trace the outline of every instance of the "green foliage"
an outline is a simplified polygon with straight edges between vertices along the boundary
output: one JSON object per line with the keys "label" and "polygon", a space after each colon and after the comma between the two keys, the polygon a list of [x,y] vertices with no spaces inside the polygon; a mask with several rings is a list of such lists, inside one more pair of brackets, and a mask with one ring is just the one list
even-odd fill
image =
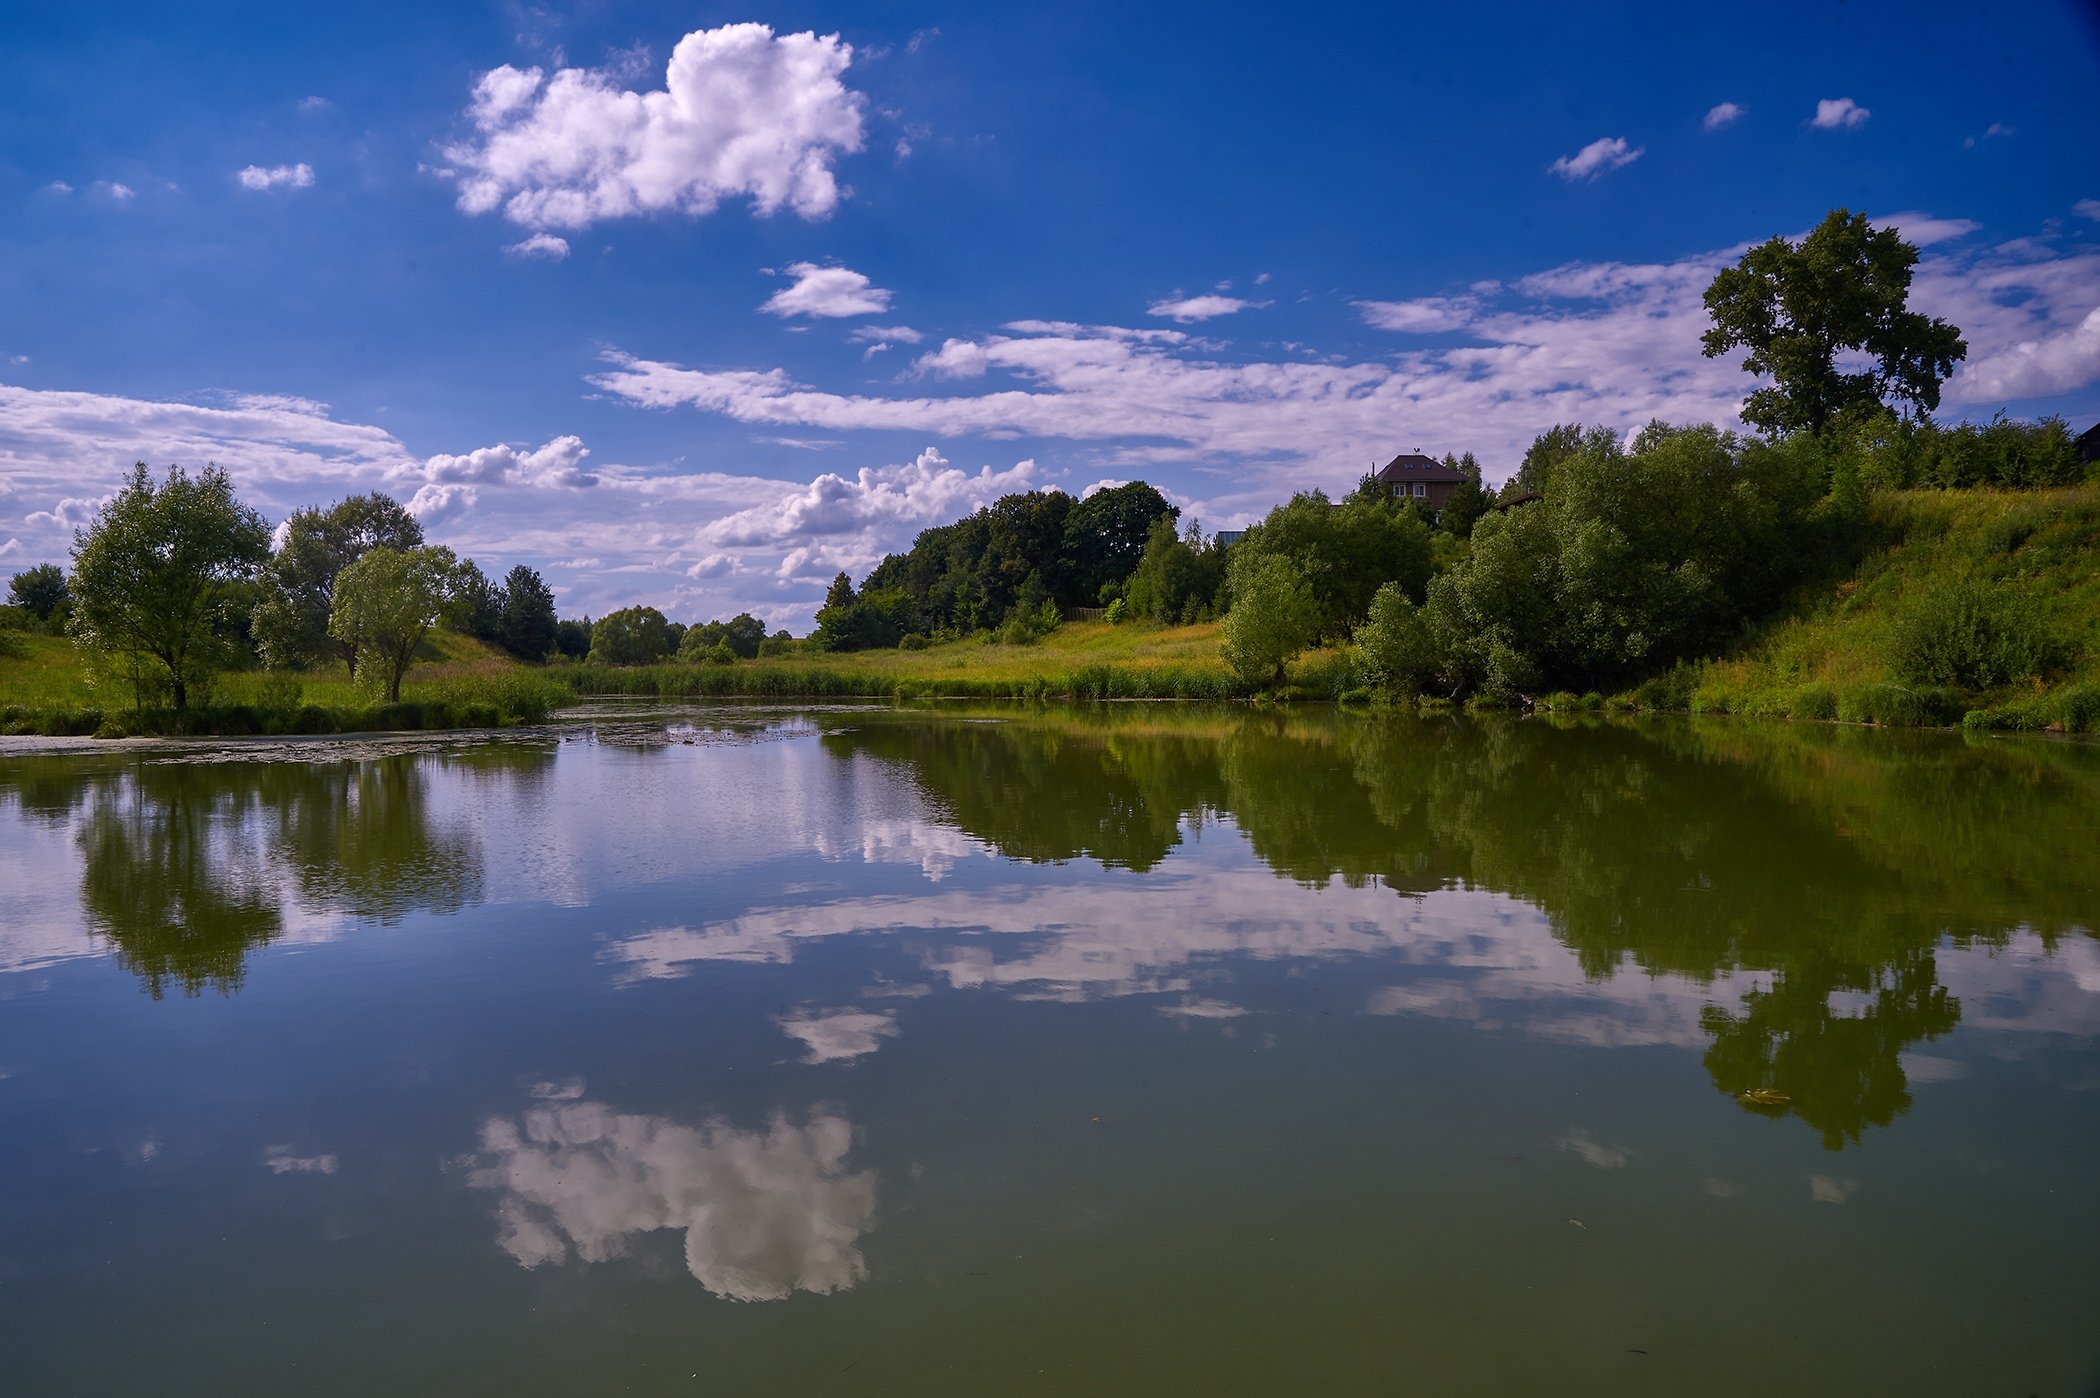
{"label": "green foliage", "polygon": [[1460,539],[1468,538],[1479,518],[1493,508],[1495,496],[1485,488],[1480,465],[1470,451],[1457,458],[1447,453],[1443,465],[1462,473],[1462,478],[1437,514],[1436,527],[1440,533]]}
{"label": "green foliage", "polygon": [[626,666],[651,664],[667,658],[674,650],[669,623],[660,611],[650,606],[636,606],[615,611],[598,620],[592,628],[589,662],[598,665]]}
{"label": "green foliage", "polygon": [[1171,526],[1180,513],[1156,489],[1143,482],[1133,482],[1097,491],[1073,505],[1065,520],[1064,565],[1069,591],[1068,604],[1090,605],[1103,600],[1103,588],[1119,587],[1136,568],[1155,524],[1163,519]]}
{"label": "green foliage", "polygon": [[1793,586],[1821,544],[1807,524],[1826,486],[1823,452],[1809,439],[1745,443],[1712,427],[1673,428],[1652,423],[1623,451],[1609,432],[1581,433],[1574,451],[1549,465],[1541,501],[1481,519],[1467,555],[1431,582],[1425,614],[1445,688],[1506,701],[1547,688],[1592,689],[1709,649]]}
{"label": "green foliage", "polygon": [[1319,608],[1309,581],[1283,553],[1265,553],[1243,548],[1234,549],[1227,573],[1233,603],[1224,623],[1222,654],[1227,665],[1246,685],[1281,685],[1285,680],[1285,662],[1314,641],[1319,627]]}
{"label": "green foliage", "polygon": [[740,614],[726,622],[715,620],[688,628],[680,641],[678,657],[682,660],[703,660],[718,646],[726,647],[734,658],[752,659],[758,657],[766,637],[763,623],[749,612]]}
{"label": "green foliage", "polygon": [[166,682],[174,707],[180,711],[228,660],[230,648],[217,630],[227,601],[268,555],[269,530],[259,513],[239,503],[227,474],[210,465],[194,479],[176,467],[156,489],[143,462],[136,465],[124,486],[99,510],[90,526],[77,537],[73,552],[73,630],[81,644],[123,670],[132,679],[135,702],[143,699],[142,682],[149,672]]}
{"label": "green foliage", "polygon": [[64,571],[55,564],[44,563],[16,573],[10,581],[9,604],[26,610],[38,623],[48,623],[70,604],[71,594]]}
{"label": "green foliage", "polygon": [[451,628],[463,634],[494,643],[500,643],[505,595],[470,557],[460,560],[453,575],[444,619]]}
{"label": "green foliage", "polygon": [[1556,465],[1574,456],[1584,448],[1587,438],[1606,429],[1586,429],[1577,423],[1553,426],[1537,436],[1525,453],[1519,468],[1505,483],[1499,497],[1506,501],[1522,496],[1542,493],[1547,479]]}
{"label": "green foliage", "polygon": [[1436,673],[1436,642],[1422,613],[1396,583],[1387,583],[1374,596],[1365,622],[1355,633],[1359,668],[1365,683],[1392,696],[1412,697]]}
{"label": "green foliage", "polygon": [[345,498],[326,510],[313,508],[296,511],[286,524],[284,540],[261,573],[261,598],[253,611],[252,633],[263,662],[273,668],[301,668],[326,658],[339,658],[354,670],[356,657],[348,643],[331,640],[329,628],[336,575],[372,548],[382,546],[404,551],[423,545],[422,526],[396,501],[381,492]]}
{"label": "green foliage", "polygon": [[454,601],[461,568],[450,549],[433,545],[400,550],[381,544],[367,550],[335,576],[329,634],[357,655],[353,676],[361,687],[384,696],[386,703],[399,703],[402,683],[417,648]]}
{"label": "green foliage", "polygon": [[557,622],[554,635],[554,650],[564,659],[581,661],[586,658],[590,649],[592,630],[592,623],[588,617],[581,620],[561,620]]}
{"label": "green foliage", "polygon": [[1903,419],[1885,411],[1849,414],[1832,428],[1842,456],[1867,490],[1909,489],[1918,487],[2038,489],[2078,484],[2089,468],[2078,460],[2073,434],[2061,418],[2052,417],[2033,423],[2010,420],[2001,414],[1982,427],[1966,421],[1947,428],[1923,418]]}
{"label": "green foliage", "polygon": [[[1430,530],[1416,509],[1379,492],[1357,491],[1337,507],[1320,491],[1302,493],[1273,511],[1230,550],[1233,569],[1242,557],[1284,558],[1309,586],[1314,608],[1314,640],[1341,640],[1363,618],[1380,586],[1396,582],[1413,599],[1421,598],[1430,573]],[[1232,607],[1238,608],[1237,591],[1232,590]]]}
{"label": "green foliage", "polygon": [[[1742,410],[1744,420],[1774,433],[1805,429],[1818,434],[1845,410],[1894,402],[1926,414],[1937,408],[1941,385],[1968,349],[1956,326],[1906,309],[1917,251],[1892,228],[1874,229],[1864,216],[1834,209],[1798,246],[1776,237],[1750,250],[1737,264],[1719,273],[1704,295],[1714,325],[1702,338],[1708,358],[1739,347],[1749,350],[1742,368],[1774,382],[1752,390]],[[1868,364],[1852,373],[1839,368],[1839,357],[1849,352],[1865,355]]]}
{"label": "green foliage", "polygon": [[505,577],[496,639],[505,650],[520,659],[535,660],[545,658],[556,650],[558,629],[553,592],[538,572],[525,564],[514,565]]}
{"label": "green foliage", "polygon": [[1168,626],[1176,623],[1192,608],[1199,611],[1213,607],[1224,578],[1225,549],[1205,541],[1199,529],[1193,522],[1185,533],[1177,536],[1173,520],[1163,517],[1154,521],[1137,565],[1119,601],[1124,608],[1122,616],[1139,616]]}
{"label": "green foliage", "polygon": [[1976,691],[2040,676],[2062,663],[2065,648],[2051,632],[2032,598],[1971,579],[1935,579],[1905,605],[1891,639],[1889,662],[1899,678],[1916,685],[1958,686]]}

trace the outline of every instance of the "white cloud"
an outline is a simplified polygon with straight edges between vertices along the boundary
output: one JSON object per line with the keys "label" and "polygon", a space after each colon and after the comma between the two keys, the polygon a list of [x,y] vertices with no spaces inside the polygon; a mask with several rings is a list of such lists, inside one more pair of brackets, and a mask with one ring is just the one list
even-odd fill
{"label": "white cloud", "polygon": [[785,1033],[804,1045],[806,1063],[815,1064],[852,1060],[875,1052],[885,1039],[898,1033],[894,1013],[844,1008],[827,1010],[804,1009],[774,1018],[774,1023]]}
{"label": "white cloud", "polygon": [[850,343],[890,343],[917,344],[922,342],[924,337],[921,332],[907,325],[883,326],[863,325],[855,327],[849,331],[846,338]]}
{"label": "white cloud", "polygon": [[4,542],[0,542],[0,558],[5,558],[13,556],[21,552],[23,547],[19,538],[9,537]]}
{"label": "white cloud", "polygon": [[1711,131],[1723,128],[1735,122],[1747,113],[1747,108],[1734,102],[1724,101],[1714,106],[1707,112],[1702,121],[1703,130]]}
{"label": "white cloud", "polygon": [[692,1128],[659,1116],[620,1113],[584,1097],[544,1099],[517,1118],[489,1117],[482,1125],[480,1151],[469,1160],[469,1184],[497,1192],[497,1244],[519,1265],[530,1268],[576,1260],[594,1264],[618,1257],[642,1234],[662,1230],[682,1231],[687,1269],[708,1292],[737,1301],[785,1300],[797,1291],[826,1294],[848,1289],[864,1278],[868,1268],[856,1244],[875,1213],[875,1175],[846,1166],[854,1132],[846,1117],[817,1112],[800,1124],[776,1114],[764,1130],[739,1129],[717,1120]]}
{"label": "white cloud", "polygon": [[1181,323],[1197,322],[1235,313],[1245,309],[1265,307],[1269,302],[1256,302],[1232,296],[1213,294],[1203,294],[1190,297],[1157,301],[1148,306],[1148,314],[1158,317],[1169,318]]}
{"label": "white cloud", "polygon": [[133,200],[136,196],[136,191],[129,186],[119,182],[107,181],[96,181],[92,189],[120,202]]}
{"label": "white cloud", "polygon": [[1822,129],[1843,129],[1856,128],[1865,124],[1871,114],[1870,110],[1858,105],[1849,97],[1818,100],[1815,115],[1806,122],[1811,127]]}
{"label": "white cloud", "polygon": [[1908,242],[1921,248],[1963,237],[1978,231],[1982,226],[1973,220],[1954,218],[1941,218],[1917,211],[1904,211],[1870,220],[1877,226],[1894,226]]}
{"label": "white cloud", "polygon": [[520,259],[558,261],[568,257],[571,249],[569,243],[561,237],[543,232],[534,234],[522,241],[504,246],[504,252]]}
{"label": "white cloud", "polygon": [[281,165],[267,168],[255,165],[246,166],[237,173],[236,179],[243,188],[253,191],[265,191],[276,187],[305,188],[314,185],[314,173],[310,165],[302,162],[294,165]]}
{"label": "white cloud", "polygon": [[1364,321],[1376,328],[1405,333],[1433,333],[1461,329],[1470,323],[1479,305],[1477,297],[1434,297],[1403,301],[1358,301],[1353,303]]}
{"label": "white cloud", "polygon": [[801,316],[839,318],[876,314],[889,309],[892,293],[885,289],[874,287],[867,276],[844,267],[799,262],[786,267],[786,274],[793,278],[793,284],[774,293],[759,309],[779,317]]}
{"label": "white cloud", "polygon": [[2014,128],[2006,124],[1993,122],[1989,125],[1981,135],[1964,138],[1964,148],[1974,148],[1980,143],[1996,138],[2008,138],[2014,134]]}
{"label": "white cloud", "polygon": [[25,516],[25,523],[74,530],[83,528],[91,522],[97,510],[112,497],[106,495],[92,498],[65,498],[58,501],[51,510],[35,512]]}
{"label": "white cloud", "polygon": [[532,451],[523,451],[509,444],[500,444],[457,455],[438,454],[428,458],[418,466],[403,466],[390,473],[396,479],[418,479],[431,483],[507,484],[534,487],[588,487],[596,484],[596,477],[582,469],[581,464],[590,451],[577,436],[563,435]]}
{"label": "white cloud", "polygon": [[432,526],[456,519],[474,507],[479,495],[473,486],[460,484],[424,484],[418,488],[404,508],[426,526]]}
{"label": "white cloud", "polygon": [[[1651,419],[1732,422],[1752,382],[1733,359],[1703,357],[1704,289],[1743,249],[1735,246],[1655,264],[1576,263],[1449,298],[1363,305],[1361,313],[1404,328],[1449,327],[1465,340],[1369,362],[1239,359],[1180,333],[1021,320],[999,334],[947,341],[915,363],[924,375],[969,385],[969,392],[837,392],[795,381],[782,369],[698,370],[617,353],[593,382],[617,396],[650,407],[688,406],[773,430],[922,432],[937,438],[1036,437],[1110,444],[1088,467],[1140,467],[1165,461],[1239,460],[1236,483],[1250,499],[1272,501],[1279,491],[1353,479],[1368,458],[1396,442],[1475,450],[1495,475],[1510,469],[1533,435],[1554,422],[1583,421],[1632,430]],[[1933,244],[1918,267],[1913,304],[1963,327],[1971,358],[1946,388],[1949,410],[1984,410],[2100,380],[2087,360],[2085,317],[2100,301],[2100,254],[2017,255],[1961,243],[1966,221],[1906,213],[1896,217]]]}
{"label": "white cloud", "polygon": [[317,95],[309,95],[299,100],[296,106],[299,111],[306,114],[316,114],[330,110],[334,105],[328,98]]}
{"label": "white cloud", "polygon": [[639,93],[623,89],[616,74],[597,70],[497,67],[478,80],[468,117],[475,134],[446,149],[446,159],[460,172],[459,208],[474,215],[501,209],[507,218],[526,227],[576,229],[604,220],[656,213],[710,214],[724,199],[748,196],[761,214],[788,208],[809,219],[827,215],[841,196],[831,165],[838,155],[862,149],[864,99],[840,82],[853,50],[837,37],[805,33],[777,36],[763,24],[747,23],[688,33],[671,52],[663,89]]}
{"label": "white cloud", "polygon": [[772,498],[704,524],[693,535],[695,547],[712,555],[753,549],[786,553],[776,571],[780,577],[830,577],[842,568],[857,574],[928,526],[951,521],[1009,494],[1037,487],[1034,462],[1025,460],[1001,472],[985,466],[973,475],[954,467],[936,450],[929,447],[910,463],[860,470],[851,478],[828,472],[801,486],[778,487]]}
{"label": "white cloud", "polygon": [[1570,182],[1592,180],[1604,173],[1621,168],[1639,159],[1645,148],[1631,146],[1623,138],[1609,137],[1596,140],[1585,146],[1573,156],[1557,158],[1548,168],[1551,172]]}
{"label": "white cloud", "polygon": [[63,180],[54,180],[43,186],[44,192],[60,196],[69,195],[74,192],[72,185]]}
{"label": "white cloud", "polygon": [[2100,221],[2100,199],[2084,199],[2076,202],[2073,206],[2073,212],[2080,217],[2090,220]]}

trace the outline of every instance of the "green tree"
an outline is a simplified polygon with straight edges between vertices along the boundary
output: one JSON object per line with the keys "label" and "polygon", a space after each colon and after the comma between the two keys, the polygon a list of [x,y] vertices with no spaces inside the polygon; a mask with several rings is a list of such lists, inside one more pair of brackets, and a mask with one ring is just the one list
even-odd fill
{"label": "green tree", "polygon": [[64,571],[55,564],[46,563],[34,566],[14,575],[10,582],[9,603],[25,609],[40,623],[49,623],[72,599]]}
{"label": "green tree", "polygon": [[1156,522],[1163,519],[1171,526],[1180,513],[1156,489],[1143,482],[1133,482],[1096,491],[1072,506],[1065,522],[1064,556],[1067,575],[1074,605],[1095,605],[1101,601],[1102,588],[1124,582],[1138,565]]}
{"label": "green tree", "polygon": [[536,570],[518,563],[506,575],[502,592],[498,635],[499,643],[513,655],[530,660],[543,659],[556,649],[558,623],[553,592]]}
{"label": "green tree", "polygon": [[1436,526],[1439,531],[1461,539],[1469,538],[1476,521],[1493,507],[1494,497],[1485,487],[1481,467],[1471,451],[1460,457],[1446,456],[1444,462],[1446,466],[1461,472],[1463,478],[1455,487],[1437,514]]}
{"label": "green tree", "polygon": [[485,641],[498,642],[500,637],[505,593],[491,581],[474,560],[467,558],[459,561],[452,582],[446,617],[447,624],[454,630]]}
{"label": "green tree", "polygon": [[1232,605],[1224,623],[1222,653],[1227,665],[1248,685],[1281,684],[1285,681],[1285,661],[1312,643],[1318,629],[1318,609],[1309,581],[1286,556],[1235,550],[1227,569]]}
{"label": "green tree", "polygon": [[373,548],[341,570],[335,581],[329,635],[353,648],[358,658],[353,674],[357,682],[393,703],[399,701],[402,682],[413,661],[415,651],[452,602],[459,564],[450,550],[436,545],[400,550],[383,545]]}
{"label": "green tree", "polygon": [[[1749,350],[1742,367],[1773,382],[1752,391],[1742,408],[1743,419],[1773,434],[1802,429],[1819,434],[1846,408],[1894,402],[1927,414],[1938,407],[1941,385],[1968,349],[1957,327],[1906,308],[1917,252],[1893,227],[1874,229],[1863,215],[1835,209],[1797,245],[1778,236],[1756,247],[1715,277],[1704,298],[1714,326],[1703,336],[1704,355],[1714,357],[1739,347]],[[1848,372],[1838,361],[1853,354],[1866,358],[1862,366]]]}
{"label": "green tree", "polygon": [[1371,685],[1388,693],[1405,696],[1416,694],[1435,669],[1435,643],[1424,616],[1396,583],[1386,583],[1375,594],[1365,622],[1355,633],[1360,663]]}
{"label": "green tree", "polygon": [[652,664],[667,658],[674,650],[669,623],[660,611],[650,606],[636,606],[609,613],[593,626],[589,656],[590,663],[619,666]]}
{"label": "green tree", "polygon": [[1278,556],[1287,559],[1296,573],[1308,582],[1315,603],[1315,640],[1340,640],[1364,617],[1379,586],[1396,581],[1413,598],[1421,597],[1430,573],[1430,530],[1420,514],[1409,504],[1388,498],[1382,490],[1357,490],[1337,507],[1320,491],[1301,493],[1273,511],[1232,549],[1232,555]]}
{"label": "green tree", "polygon": [[1555,466],[1578,453],[1591,435],[1607,429],[1585,429],[1578,424],[1561,424],[1549,428],[1537,436],[1524,455],[1518,470],[1503,485],[1499,497],[1505,501],[1523,496],[1543,493],[1547,479]]}
{"label": "green tree", "polygon": [[227,598],[268,556],[269,528],[259,513],[239,503],[226,472],[209,465],[194,479],[175,466],[157,489],[142,461],[76,540],[73,549],[74,634],[87,649],[127,663],[132,675],[148,670],[165,678],[175,708],[187,709],[191,692],[227,663],[229,647],[214,629]]}
{"label": "green tree", "polygon": [[354,671],[356,659],[353,647],[329,635],[336,575],[370,549],[382,546],[402,551],[422,546],[424,538],[420,523],[395,500],[379,491],[344,499],[325,510],[312,508],[295,511],[285,527],[284,539],[262,573],[263,599],[254,611],[253,635],[264,663],[272,668],[298,668],[335,656]]}

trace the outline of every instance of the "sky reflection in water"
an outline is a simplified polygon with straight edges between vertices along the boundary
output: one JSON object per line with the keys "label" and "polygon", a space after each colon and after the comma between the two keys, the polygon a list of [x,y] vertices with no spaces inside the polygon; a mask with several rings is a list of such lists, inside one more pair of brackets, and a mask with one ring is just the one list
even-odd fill
{"label": "sky reflection in water", "polygon": [[[365,1190],[362,1224],[343,1202],[272,1206],[321,1229],[386,1234],[396,1213],[428,1230],[404,1251],[446,1270],[503,1315],[502,1289],[476,1270],[492,1236],[499,1255],[533,1277],[601,1277],[568,1305],[634,1310],[672,1251],[712,1297],[742,1303],[954,1276],[958,1252],[1003,1256],[1091,1181],[1102,1195],[1066,1220],[1082,1236],[1106,1209],[1140,1237],[1192,1208],[1093,1161],[1043,1120],[1184,1119],[1137,1158],[1239,1163],[1191,1190],[1205,1228],[1304,1229],[1303,1256],[1337,1266],[1358,1243],[1320,1251],[1318,1224],[1285,1225],[1265,1212],[1319,1160],[1344,1171],[1359,1152],[1427,1152],[1404,1187],[1428,1190],[1458,1156],[1472,1173],[1442,1185],[1440,1209],[1509,1187],[1480,1172],[1504,1158],[1529,1181],[1499,1207],[1531,1208],[1555,1159],[1615,1180],[1673,1170],[1691,1199],[1749,1202],[1781,1187],[1810,1208],[1859,1207],[1878,1133],[1901,1137],[1921,1091],[1954,1091],[1980,1076],[2053,1116],[2049,1150],[2096,1136],[2100,751],[1815,727],[1422,722],[1233,710],[721,712],[598,720],[501,742],[0,755],[0,851],[18,876],[0,929],[0,1183],[48,1180],[57,1153],[91,1153],[201,1189],[207,1218],[246,1217],[256,1204],[212,1162],[249,1151],[284,1188]],[[58,1278],[46,1320],[77,1333],[94,1293],[65,1219],[97,1209],[112,1181],[77,1177],[51,1189],[52,1221],[0,1251],[0,1279]],[[156,1059],[148,1076],[217,1073],[199,1112],[145,1110],[76,1047],[87,1041]],[[1231,1139],[1231,1122],[1318,1103],[1333,1110],[1290,1163]],[[262,1231],[225,1286],[250,1285],[311,1243],[312,1226]],[[1422,1095],[1388,1123],[1364,1119],[1358,1086],[1412,1067],[1394,1091]],[[1242,1168],[1271,1185],[1254,1204],[1216,1194]],[[1974,1140],[1971,1108],[1921,1131]],[[2053,1187],[2070,1158],[2026,1160]]]}

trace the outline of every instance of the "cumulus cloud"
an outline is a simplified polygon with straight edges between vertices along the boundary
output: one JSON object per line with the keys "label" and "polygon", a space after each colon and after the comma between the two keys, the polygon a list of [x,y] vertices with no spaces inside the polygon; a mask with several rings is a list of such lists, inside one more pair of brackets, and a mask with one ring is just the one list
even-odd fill
{"label": "cumulus cloud", "polygon": [[64,180],[54,180],[43,186],[43,191],[50,194],[62,196],[73,193],[73,186]]}
{"label": "cumulus cloud", "polygon": [[471,1186],[496,1192],[497,1245],[522,1267],[608,1261],[623,1254],[637,1236],[661,1230],[683,1232],[685,1265],[709,1293],[736,1301],[784,1300],[798,1291],[827,1294],[851,1288],[867,1275],[857,1241],[874,1217],[875,1175],[847,1168],[853,1133],[847,1118],[832,1112],[814,1112],[802,1123],[777,1114],[763,1130],[740,1129],[718,1120],[690,1127],[660,1116],[621,1113],[579,1095],[544,1099],[516,1118],[493,1116],[482,1124],[479,1151],[467,1161]]}
{"label": "cumulus cloud", "polygon": [[314,172],[310,165],[302,163],[265,167],[250,164],[236,173],[236,179],[243,188],[253,191],[264,191],[279,187],[306,188],[314,184]]}
{"label": "cumulus cloud", "polygon": [[794,283],[774,293],[759,309],[779,317],[807,316],[821,318],[840,318],[877,314],[889,309],[892,292],[873,286],[868,277],[845,267],[799,262],[785,268]]}
{"label": "cumulus cloud", "polygon": [[587,487],[596,483],[596,478],[580,467],[589,450],[575,435],[563,435],[532,451],[523,451],[509,444],[499,444],[459,455],[433,455],[418,465],[400,467],[393,474],[398,479],[418,479],[435,484],[447,483],[500,484],[536,487]]}
{"label": "cumulus cloud", "polygon": [[571,251],[569,243],[561,237],[543,232],[535,234],[519,242],[506,245],[504,251],[508,254],[522,259],[533,260],[558,261],[567,258]]}
{"label": "cumulus cloud", "polygon": [[1008,494],[1036,487],[1034,462],[1025,460],[1001,472],[986,466],[973,474],[954,467],[935,449],[928,448],[910,463],[862,469],[851,478],[828,472],[802,486],[782,487],[774,498],[707,523],[695,532],[695,546],[711,555],[744,550],[787,551],[778,568],[780,577],[829,576],[842,568],[857,573],[928,525],[948,522]]}
{"label": "cumulus cloud", "polygon": [[1871,114],[1870,110],[1857,104],[1849,96],[1843,98],[1818,100],[1815,114],[1806,122],[1810,127],[1821,129],[1850,129],[1865,125]]}
{"label": "cumulus cloud", "polygon": [[100,497],[86,498],[69,497],[59,500],[49,511],[37,511],[25,516],[25,523],[72,530],[84,528],[91,522],[97,510],[112,497],[105,495]]}
{"label": "cumulus cloud", "polygon": [[4,542],[0,542],[0,558],[5,558],[13,556],[21,552],[23,547],[19,538],[9,537]]}
{"label": "cumulus cloud", "polygon": [[1477,297],[1434,297],[1403,301],[1358,301],[1353,303],[1364,321],[1376,328],[1405,333],[1436,333],[1464,328],[1472,319],[1479,306]]}
{"label": "cumulus cloud", "polygon": [[511,221],[534,229],[581,229],[595,222],[655,213],[709,214],[725,199],[748,197],[761,214],[788,208],[808,219],[828,215],[842,196],[832,168],[837,156],[862,149],[864,99],[840,81],[854,51],[837,37],[804,33],[778,36],[764,24],[746,23],[690,32],[673,48],[662,89],[638,93],[622,87],[618,73],[597,70],[497,67],[478,80],[467,118],[474,134],[448,147],[445,154],[460,182],[458,205],[470,214],[501,210]]}
{"label": "cumulus cloud", "polygon": [[467,484],[422,484],[404,507],[426,527],[456,519],[474,507],[478,497],[476,490]]}
{"label": "cumulus cloud", "polygon": [[310,95],[300,99],[296,105],[300,112],[306,114],[317,114],[330,110],[334,105],[330,99],[317,95]]}
{"label": "cumulus cloud", "polygon": [[1747,108],[1737,103],[1724,101],[1709,109],[1702,121],[1703,128],[1708,131],[1718,130],[1733,123],[1746,114]]}
{"label": "cumulus cloud", "polygon": [[1204,294],[1178,299],[1165,299],[1152,303],[1148,308],[1148,314],[1158,317],[1169,318],[1181,323],[1197,322],[1235,313],[1245,309],[1262,307],[1271,303],[1252,301],[1227,295]]}
{"label": "cumulus cloud", "polygon": [[1624,167],[1644,155],[1644,148],[1631,146],[1622,137],[1607,137],[1591,142],[1574,155],[1558,158],[1547,168],[1570,183],[1593,180],[1604,173]]}
{"label": "cumulus cloud", "polygon": [[91,187],[96,191],[114,200],[121,202],[133,200],[136,196],[136,191],[129,186],[120,182],[108,181],[98,181]]}
{"label": "cumulus cloud", "polygon": [[2100,199],[2084,199],[2076,202],[2073,206],[2073,212],[2080,217],[2090,220],[2100,221]]}

